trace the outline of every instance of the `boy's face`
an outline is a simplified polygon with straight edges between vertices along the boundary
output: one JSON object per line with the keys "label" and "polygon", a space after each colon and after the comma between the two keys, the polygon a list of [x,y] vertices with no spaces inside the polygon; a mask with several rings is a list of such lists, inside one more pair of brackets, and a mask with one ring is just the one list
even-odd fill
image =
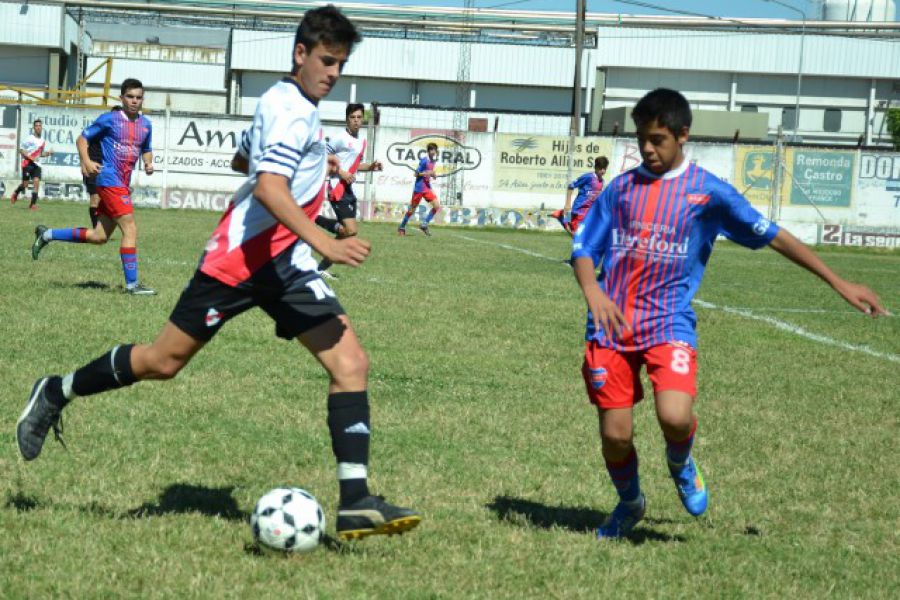
{"label": "boy's face", "polygon": [[438,150],[437,149],[432,147],[433,148],[428,148],[427,152],[430,160],[433,162],[436,160],[438,154]]}
{"label": "boy's face", "polygon": [[599,167],[595,169],[595,173],[598,178],[603,178],[605,174],[607,169],[604,167]]}
{"label": "boy's face", "polygon": [[294,55],[294,62],[300,67],[295,77],[305,93],[314,100],[319,100],[326,97],[338,80],[341,72],[349,56],[349,49],[345,47],[333,46],[328,46],[324,44],[316,44],[309,52],[303,44],[299,43],[295,46]]}
{"label": "boy's face", "polygon": [[125,91],[123,95],[119,96],[122,103],[122,110],[127,114],[125,115],[131,118],[136,117],[141,110],[144,98],[144,92],[143,88],[130,88]]}
{"label": "boy's face", "polygon": [[40,137],[42,133],[42,123],[40,122],[35,122],[33,125],[34,136]]}
{"label": "boy's face", "polygon": [[350,133],[355,135],[360,130],[363,120],[363,110],[354,110],[347,118],[346,123],[347,129]]}
{"label": "boy's face", "polygon": [[656,121],[639,128],[637,134],[640,153],[645,167],[654,174],[661,175],[680,165],[683,158],[682,146],[688,139],[689,130],[685,126],[677,135]]}

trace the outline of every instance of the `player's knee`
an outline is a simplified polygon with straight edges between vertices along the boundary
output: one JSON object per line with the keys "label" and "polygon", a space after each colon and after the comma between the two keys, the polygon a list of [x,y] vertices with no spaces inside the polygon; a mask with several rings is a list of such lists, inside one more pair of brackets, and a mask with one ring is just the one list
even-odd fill
{"label": "player's knee", "polygon": [[620,426],[622,427],[604,427],[601,431],[601,440],[604,450],[619,454],[625,453],[631,448],[633,441],[633,432],[631,427]]}
{"label": "player's knee", "polygon": [[366,353],[360,346],[351,350],[346,350],[338,355],[331,366],[331,376],[336,382],[349,384],[354,383],[363,382],[367,380],[369,368],[369,359]]}
{"label": "player's knee", "polygon": [[155,369],[158,379],[168,380],[174,378],[187,363],[187,361],[179,357],[171,356],[172,355],[159,358],[155,366]]}

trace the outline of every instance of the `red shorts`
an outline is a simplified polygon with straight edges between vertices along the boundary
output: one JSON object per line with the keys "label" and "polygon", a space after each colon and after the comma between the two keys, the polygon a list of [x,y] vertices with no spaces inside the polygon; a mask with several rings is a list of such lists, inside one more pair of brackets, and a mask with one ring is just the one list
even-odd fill
{"label": "red shorts", "polygon": [[411,205],[414,207],[418,206],[422,199],[424,199],[429,202],[434,202],[438,198],[432,190],[427,190],[423,192],[414,192],[411,201]]}
{"label": "red shorts", "polygon": [[125,187],[98,187],[96,188],[100,199],[98,207],[98,213],[106,215],[114,219],[129,214],[133,214],[133,206],[129,188]]}
{"label": "red shorts", "polygon": [[679,343],[668,343],[655,346],[641,351],[621,352],[600,346],[596,341],[586,342],[582,372],[590,401],[601,409],[620,408],[630,408],[643,399],[643,390],[640,379],[640,367],[646,363],[648,374],[655,392],[670,390],[685,392],[693,398],[696,394],[696,374],[697,368],[696,351],[687,344]]}

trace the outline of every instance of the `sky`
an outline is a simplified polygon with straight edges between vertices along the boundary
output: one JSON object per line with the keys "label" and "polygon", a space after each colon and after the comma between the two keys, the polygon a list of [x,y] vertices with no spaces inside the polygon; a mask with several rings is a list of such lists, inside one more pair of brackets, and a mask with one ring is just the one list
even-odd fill
{"label": "sky", "polygon": [[[819,19],[820,2],[813,0],[781,0],[781,4],[793,5],[797,10],[792,10],[776,3],[765,0],[586,0],[588,12],[631,14],[680,15],[689,13],[712,16],[800,19],[799,10],[805,12],[807,19]],[[476,0],[474,4],[475,8],[499,8],[511,10],[545,10],[574,12],[577,0]],[[466,4],[461,0],[342,0],[342,3],[371,3],[416,6],[462,7]],[[679,12],[673,12],[651,8],[652,6]]]}

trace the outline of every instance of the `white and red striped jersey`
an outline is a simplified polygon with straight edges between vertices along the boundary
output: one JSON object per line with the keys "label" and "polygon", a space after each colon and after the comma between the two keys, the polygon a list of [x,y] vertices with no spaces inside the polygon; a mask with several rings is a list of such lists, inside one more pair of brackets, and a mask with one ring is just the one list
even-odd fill
{"label": "white and red striped jersey", "polygon": [[[337,137],[327,139],[328,153],[336,156],[340,163],[340,169],[353,174],[357,172],[365,153],[367,143],[365,137],[353,136],[345,128]],[[339,200],[344,194],[345,184],[339,177],[335,176],[330,179],[332,200]]]}
{"label": "white and red striped jersey", "polygon": [[[307,97],[293,79],[285,78],[272,86],[260,99],[251,126],[243,136],[239,152],[247,156],[249,163],[248,178],[236,192],[228,208],[208,241],[199,266],[200,271],[232,287],[242,287],[260,269],[279,257],[278,271],[282,271],[286,266],[303,271],[314,271],[317,264],[310,247],[274,218],[253,195],[259,173],[272,173],[286,178],[293,197],[311,220],[318,216],[325,194],[326,146],[316,103]],[[279,256],[288,250],[290,255]]]}
{"label": "white and red striped jersey", "polygon": [[31,163],[41,167],[41,155],[47,150],[46,140],[31,133],[23,141],[21,145],[21,149],[28,157],[27,159],[23,157],[20,166],[24,167]]}

